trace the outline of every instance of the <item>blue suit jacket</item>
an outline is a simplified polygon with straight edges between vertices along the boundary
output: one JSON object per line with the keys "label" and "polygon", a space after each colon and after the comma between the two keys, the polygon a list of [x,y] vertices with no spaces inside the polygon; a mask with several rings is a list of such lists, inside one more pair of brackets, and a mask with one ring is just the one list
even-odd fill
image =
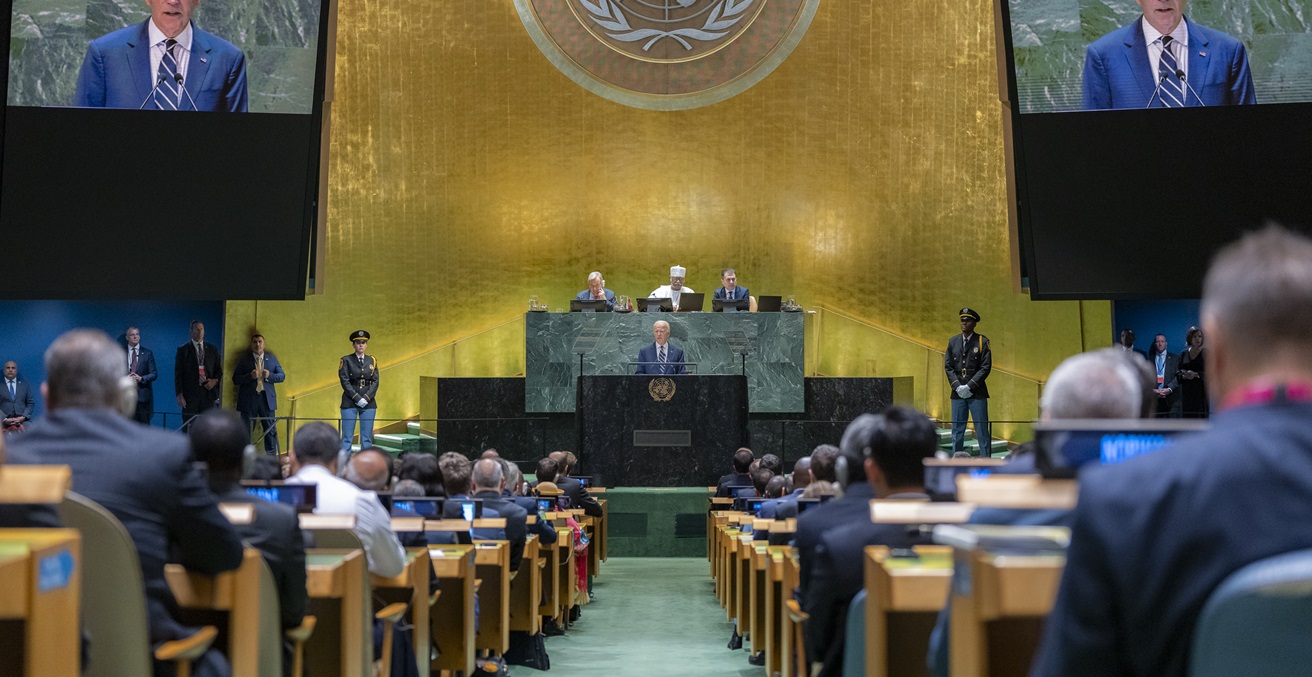
{"label": "blue suit jacket", "polygon": [[139,345],[138,350],[138,361],[137,374],[141,377],[141,381],[137,383],[138,404],[149,404],[153,402],[153,383],[158,377],[158,371],[152,351]]}
{"label": "blue suit jacket", "polygon": [[269,373],[262,393],[256,391],[256,380],[249,375],[255,368],[255,361],[253,353],[246,351],[238,362],[232,378],[233,382],[238,387],[236,409],[250,413],[256,411],[256,404],[262,396],[269,411],[276,411],[276,384],[285,381],[285,373],[275,355],[266,351],[264,355],[264,367]]}
{"label": "blue suit jacket", "polygon": [[1194,629],[1205,601],[1223,579],[1248,563],[1294,550],[1312,548],[1312,511],[1308,499],[1312,491],[1312,404],[1280,403],[1231,409],[1213,416],[1211,431],[1180,438],[1169,448],[1116,465],[1095,467],[1081,472],[1079,500],[1074,514],[1071,543],[1055,606],[1045,622],[1042,644],[1030,674],[1074,677],[1096,674],[1186,676]]}
{"label": "blue suit jacket", "polygon": [[15,396],[11,398],[8,390],[7,381],[0,375],[0,412],[4,418],[21,416],[27,420],[31,420],[35,407],[34,389],[21,378],[15,379]]}
{"label": "blue suit jacket", "polygon": [[[110,33],[90,42],[80,72],[71,106],[138,109],[156,84],[151,69],[147,23],[143,22]],[[225,40],[201,30],[192,22],[192,44],[184,86],[190,97],[183,93],[179,110],[192,110],[192,99],[196,108],[202,111],[246,112],[248,108],[246,66],[244,52]]]}
{"label": "blue suit jacket", "polygon": [[[614,292],[612,290],[603,288],[603,293],[609,310],[614,310],[616,299]],[[576,295],[576,300],[593,300],[589,289],[585,289]]]}
{"label": "blue suit jacket", "polygon": [[[746,287],[736,286],[734,290],[731,300],[745,300],[750,296],[749,291]],[[713,294],[713,299],[727,299],[726,290],[722,285]]]}
{"label": "blue suit jacket", "polygon": [[[665,375],[670,374],[687,374],[684,363],[684,354],[682,350],[676,347],[671,343],[666,343],[668,351],[666,366],[655,364],[638,364],[635,374]],[[655,363],[657,359],[656,345],[654,342],[640,350],[638,357],[638,362],[646,362]]]}
{"label": "blue suit jacket", "polygon": [[[1142,16],[1131,24],[1111,32],[1090,44],[1087,50],[1083,74],[1083,109],[1088,110],[1146,108],[1151,98],[1154,107],[1161,107],[1160,94],[1153,96],[1159,80],[1152,71],[1141,24]],[[1199,25],[1186,19],[1189,37],[1187,79],[1193,90],[1186,89],[1186,106],[1256,104],[1256,99],[1245,48],[1240,41],[1222,32]]]}

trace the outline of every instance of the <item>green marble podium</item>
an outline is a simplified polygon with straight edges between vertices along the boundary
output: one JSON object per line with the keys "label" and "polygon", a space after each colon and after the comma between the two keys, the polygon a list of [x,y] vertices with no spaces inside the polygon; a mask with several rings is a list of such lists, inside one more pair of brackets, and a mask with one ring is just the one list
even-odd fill
{"label": "green marble podium", "polygon": [[741,375],[744,363],[733,347],[747,345],[746,364],[748,410],[752,413],[804,413],[804,330],[802,313],[559,313],[529,312],[526,316],[526,335],[525,411],[532,413],[543,412],[570,413],[576,411],[576,391],[580,367],[579,351],[583,353],[582,372],[588,376],[633,374],[639,349],[653,342],[652,324],[663,319],[671,324],[671,343],[683,349],[691,372],[701,375]]}

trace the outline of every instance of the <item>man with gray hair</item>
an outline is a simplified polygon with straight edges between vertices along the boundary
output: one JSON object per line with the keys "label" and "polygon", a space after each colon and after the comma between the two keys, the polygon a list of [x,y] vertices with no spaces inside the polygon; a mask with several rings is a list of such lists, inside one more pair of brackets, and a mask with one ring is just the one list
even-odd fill
{"label": "man with gray hair", "polygon": [[1150,368],[1125,358],[1133,354],[1118,348],[1107,348],[1076,355],[1065,360],[1051,373],[1040,400],[1042,416],[1045,420],[1068,419],[1131,419],[1143,416],[1144,388],[1142,372],[1151,376]]}
{"label": "man with gray hair", "polygon": [[634,374],[664,375],[677,374],[681,375],[687,373],[683,351],[669,342],[671,332],[669,322],[662,320],[658,320],[653,325],[654,342],[639,350],[637,369]]}
{"label": "man with gray hair", "polygon": [[1208,431],[1180,438],[1167,448],[1120,463],[1083,470],[1066,565],[1055,604],[1045,623],[1041,647],[1030,674],[1075,677],[1105,673],[1113,665],[1120,674],[1186,676],[1195,627],[1206,599],[1229,574],[1255,561],[1312,546],[1312,425],[1312,367],[1307,359],[1312,346],[1312,240],[1272,225],[1220,250],[1204,280],[1201,314],[1209,343],[1206,355],[1209,392],[1217,412]]}
{"label": "man with gray hair", "polygon": [[591,300],[606,300],[607,311],[613,311],[615,304],[615,295],[612,290],[605,288],[605,281],[602,276],[601,272],[595,271],[589,274],[587,280],[588,289],[579,292],[576,296],[576,300],[584,301]]}
{"label": "man with gray hair", "polygon": [[483,500],[484,507],[494,509],[499,516],[506,520],[505,533],[510,545],[510,571],[518,571],[526,541],[526,524],[527,510],[501,494],[505,484],[503,469],[498,459],[483,459],[474,463],[471,476],[472,493],[470,497]]}
{"label": "man with gray hair", "polygon": [[[136,381],[125,375],[127,351],[100,330],[76,329],[59,336],[45,353],[47,381],[40,386],[49,410],[47,416],[22,435],[13,437],[8,460],[16,464],[69,465],[75,491],[109,510],[122,523],[135,544],[145,588],[151,643],[181,639],[192,634],[170,614],[177,606],[164,577],[165,562],[179,561],[192,572],[211,575],[238,568],[243,557],[240,536],[224,516],[199,469],[192,463],[190,443],[179,433],[144,426],[128,419],[135,411]],[[227,663],[217,651],[209,650],[193,668],[193,675],[227,675]]]}

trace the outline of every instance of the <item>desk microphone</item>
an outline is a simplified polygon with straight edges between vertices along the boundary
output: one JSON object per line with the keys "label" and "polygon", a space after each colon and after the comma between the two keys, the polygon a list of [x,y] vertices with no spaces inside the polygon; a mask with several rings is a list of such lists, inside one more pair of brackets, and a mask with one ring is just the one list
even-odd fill
{"label": "desk microphone", "polygon": [[1206,106],[1201,97],[1188,82],[1186,75],[1183,69],[1178,69],[1176,72],[1176,76],[1183,82],[1184,82],[1189,91],[1193,93],[1195,97],[1198,101],[1200,106]]}
{"label": "desk microphone", "polygon": [[183,79],[180,73],[174,73],[174,79],[179,87],[186,95],[188,100],[190,101],[194,111],[199,111],[194,98],[190,95],[189,91],[185,88]]}
{"label": "desk microphone", "polygon": [[164,75],[160,73],[154,86],[150,91],[139,107],[138,110],[144,109],[146,105],[153,97],[165,80],[166,79]]}
{"label": "desk microphone", "polygon": [[1169,73],[1162,73],[1160,76],[1156,86],[1147,104],[1144,108],[1146,109],[1151,107],[1154,98],[1159,98],[1160,91],[1165,80],[1169,75]]}

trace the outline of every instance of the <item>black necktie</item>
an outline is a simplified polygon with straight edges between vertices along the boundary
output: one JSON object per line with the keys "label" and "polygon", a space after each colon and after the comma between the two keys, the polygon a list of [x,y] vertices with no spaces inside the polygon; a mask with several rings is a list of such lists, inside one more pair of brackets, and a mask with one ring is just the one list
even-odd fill
{"label": "black necktie", "polygon": [[1179,66],[1172,49],[1175,40],[1168,35],[1162,37],[1162,52],[1159,62],[1159,78],[1166,78],[1162,80],[1161,93],[1161,100],[1163,107],[1183,107],[1185,98],[1181,81],[1178,76]]}

